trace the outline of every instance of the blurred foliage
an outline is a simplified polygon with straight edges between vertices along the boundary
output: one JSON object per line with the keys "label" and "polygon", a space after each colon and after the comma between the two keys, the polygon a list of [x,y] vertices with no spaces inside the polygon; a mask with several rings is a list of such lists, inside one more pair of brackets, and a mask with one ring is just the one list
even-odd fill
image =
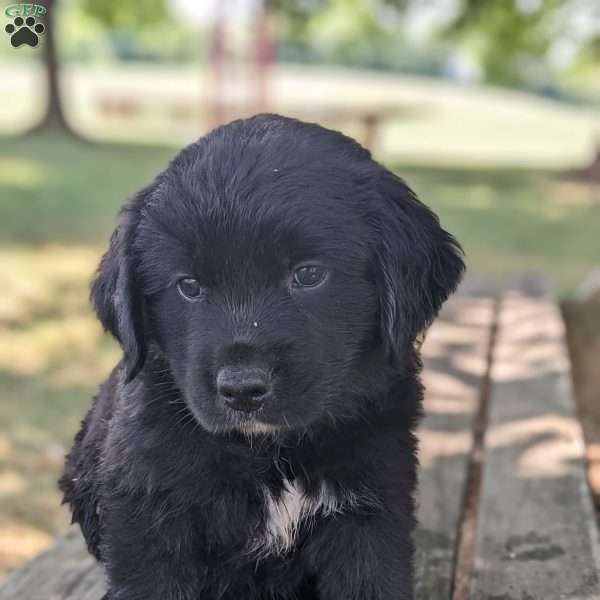
{"label": "blurred foliage", "polygon": [[266,0],[268,10],[274,14],[285,15],[296,27],[296,34],[302,34],[304,25],[310,20],[325,15],[329,16],[336,14],[343,19],[349,17],[356,25],[355,34],[363,32],[373,33],[380,30],[380,26],[372,27],[379,18],[389,18],[393,12],[399,14],[410,5],[411,0]]}
{"label": "blurred foliage", "polygon": [[[448,60],[457,53],[470,58],[478,65],[484,81],[549,91],[567,68],[552,63],[550,56],[560,44],[577,46],[568,69],[586,72],[600,61],[600,2],[593,0],[457,0],[454,10],[438,0],[265,0],[273,18],[273,30],[280,60],[352,65],[432,75],[444,75],[448,69]],[[93,60],[100,46],[99,57],[105,56],[104,49],[119,60],[170,61],[198,61],[209,26],[193,29],[169,13],[168,0],[142,0],[138,2],[120,2],[116,0],[61,0],[61,4],[81,17],[69,16],[71,23],[77,18],[83,23],[79,31],[70,27],[76,41],[65,43],[69,58]],[[433,28],[426,40],[415,44],[408,34],[407,15],[434,9],[439,5],[443,17]],[[103,47],[98,38],[98,30],[108,41]],[[597,29],[581,37],[578,29]]]}
{"label": "blurred foliage", "polygon": [[60,4],[61,9],[59,23],[61,31],[60,54],[63,61],[88,63],[95,62],[109,62],[115,60],[126,62],[191,62],[199,60],[202,46],[202,35],[171,18],[163,0],[148,0],[142,3],[142,7],[136,7],[134,3],[120,3],[104,0],[97,2],[90,0],[63,0]]}
{"label": "blurred foliage", "polygon": [[445,70],[445,60],[456,51],[471,56],[480,68],[485,81],[506,85],[528,87],[548,92],[564,65],[553,65],[549,55],[560,45],[575,47],[573,59],[568,65],[574,69],[586,67],[600,60],[600,2],[593,0],[457,0],[456,10],[448,10],[447,22],[433,30],[426,44],[409,44],[406,40],[406,14],[435,6],[436,1],[424,2],[417,0],[270,0],[271,10],[279,17],[278,30],[284,55],[294,54],[300,58],[303,51],[309,59],[397,69],[407,71],[442,74]]}
{"label": "blurred foliage", "polygon": [[514,85],[548,91],[555,83],[575,72],[592,72],[597,68],[600,57],[600,3],[596,0],[515,0],[500,2],[492,2],[485,0],[460,0],[459,8],[451,21],[442,32],[442,36],[469,50],[480,64],[485,81],[507,85]]}
{"label": "blurred foliage", "polygon": [[278,41],[280,58],[286,59],[381,68],[400,68],[406,71],[421,72],[440,72],[442,63],[429,56],[423,57],[423,52],[408,48],[401,33],[402,16],[409,4],[410,0],[306,0],[302,1],[272,0],[267,5],[276,19],[275,35]]}
{"label": "blurred foliage", "polygon": [[115,28],[122,27],[136,28],[142,26],[159,22],[168,18],[167,6],[165,0],[136,0],[133,2],[125,2],[118,0],[81,0],[82,6],[85,12],[107,26]]}
{"label": "blurred foliage", "polygon": [[540,0],[539,7],[528,10],[524,8],[525,3],[514,1],[492,2],[488,0],[462,0],[462,5],[454,20],[445,31],[454,41],[470,45],[479,61],[486,80],[512,85],[521,83],[528,66],[544,70],[544,58],[556,34],[556,12],[564,3],[560,0]]}
{"label": "blurred foliage", "polygon": [[67,0],[59,4],[59,12],[57,23],[59,29],[58,44],[61,61],[96,62],[104,62],[110,59],[112,55],[109,38],[106,34],[106,28],[103,24],[83,10],[76,2]]}

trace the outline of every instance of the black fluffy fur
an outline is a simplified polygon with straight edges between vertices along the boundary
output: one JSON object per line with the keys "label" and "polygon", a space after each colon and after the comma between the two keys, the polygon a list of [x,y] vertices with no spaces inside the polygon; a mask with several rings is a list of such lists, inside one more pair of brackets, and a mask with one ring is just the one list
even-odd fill
{"label": "black fluffy fur", "polygon": [[[124,356],[96,397],[71,450],[60,485],[91,551],[106,569],[110,600],[407,600],[413,598],[413,529],[417,458],[414,432],[421,410],[420,360],[414,344],[418,334],[429,325],[463,273],[460,246],[402,180],[372,160],[368,151],[340,133],[276,115],[262,115],[224,125],[183,150],[153,182],[126,204],[93,284],[91,297],[101,323],[122,345]],[[300,523],[293,547],[283,552],[254,552],[248,549],[265,528],[265,489],[276,499],[283,493],[284,479],[299,484],[309,498],[317,495],[323,480],[337,496],[356,500],[332,515],[322,511]],[[216,370],[224,364],[261,365],[273,375],[274,394],[257,414],[241,416],[222,405],[215,392]],[[288,285],[295,266],[305,263],[324,265],[329,275],[317,288],[297,289]],[[175,284],[183,276],[198,278],[204,291],[195,303],[182,299]],[[247,433],[256,421],[271,427],[269,433]]]}

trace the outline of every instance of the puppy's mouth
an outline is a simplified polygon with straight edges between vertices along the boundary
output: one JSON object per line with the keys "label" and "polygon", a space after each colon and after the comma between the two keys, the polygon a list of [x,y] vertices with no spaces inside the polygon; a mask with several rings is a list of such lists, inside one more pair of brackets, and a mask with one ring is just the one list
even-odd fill
{"label": "puppy's mouth", "polygon": [[249,435],[263,434],[266,435],[274,435],[280,432],[284,429],[282,426],[254,420],[238,424],[237,428],[240,432]]}
{"label": "puppy's mouth", "polygon": [[274,435],[287,429],[283,424],[269,422],[266,418],[263,407],[253,412],[242,412],[225,407],[225,428],[232,430],[236,430],[247,435],[255,435],[259,434],[266,435]]}

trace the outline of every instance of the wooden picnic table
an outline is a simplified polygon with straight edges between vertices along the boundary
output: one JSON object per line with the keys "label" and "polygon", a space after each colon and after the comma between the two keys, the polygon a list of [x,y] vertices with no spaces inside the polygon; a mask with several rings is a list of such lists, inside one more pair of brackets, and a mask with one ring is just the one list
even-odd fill
{"label": "wooden picnic table", "polygon": [[[315,106],[300,104],[294,105],[286,104],[285,115],[299,119],[322,123],[330,127],[341,128],[354,123],[360,126],[360,141],[366,148],[373,149],[377,141],[377,137],[382,125],[392,120],[418,118],[428,109],[421,104],[396,103],[371,103],[360,105],[353,105],[343,99],[329,100]],[[193,121],[203,111],[214,112],[215,100],[209,98],[207,106],[201,101],[188,95],[177,94],[165,89],[161,92],[139,94],[133,91],[121,92],[112,91],[96,92],[94,104],[99,113],[106,117],[127,120],[139,116],[152,107],[161,107],[175,121]],[[236,118],[249,118],[257,112],[257,107],[252,102],[242,103],[237,99],[226,98],[219,101],[219,122],[209,119],[209,125],[212,127]]]}
{"label": "wooden picnic table", "polygon": [[[597,524],[584,471],[584,448],[580,426],[575,414],[562,320],[557,306],[551,299],[509,290],[498,297],[457,295],[450,301],[430,331],[424,345],[426,395],[426,417],[420,429],[422,467],[418,499],[420,524],[416,534],[418,550],[416,562],[417,599],[425,600],[600,600],[600,547]],[[87,554],[79,531],[73,528],[46,551],[10,577],[0,591],[0,600],[101,600],[104,585],[100,569]]]}

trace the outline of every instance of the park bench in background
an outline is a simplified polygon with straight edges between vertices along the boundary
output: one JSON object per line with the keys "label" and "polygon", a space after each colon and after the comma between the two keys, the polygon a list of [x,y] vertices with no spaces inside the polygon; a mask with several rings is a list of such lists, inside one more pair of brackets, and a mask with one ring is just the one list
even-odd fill
{"label": "park bench in background", "polygon": [[[494,298],[463,293],[453,297],[431,329],[424,345],[427,415],[420,429],[422,465],[419,496],[420,525],[417,534],[417,598],[423,600],[600,600],[600,547],[595,517],[584,473],[584,449],[580,427],[575,415],[562,321],[557,306],[548,298],[511,291]],[[72,529],[49,549],[10,577],[0,591],[0,600],[99,600],[103,593],[102,573],[87,554],[79,531]]]}

